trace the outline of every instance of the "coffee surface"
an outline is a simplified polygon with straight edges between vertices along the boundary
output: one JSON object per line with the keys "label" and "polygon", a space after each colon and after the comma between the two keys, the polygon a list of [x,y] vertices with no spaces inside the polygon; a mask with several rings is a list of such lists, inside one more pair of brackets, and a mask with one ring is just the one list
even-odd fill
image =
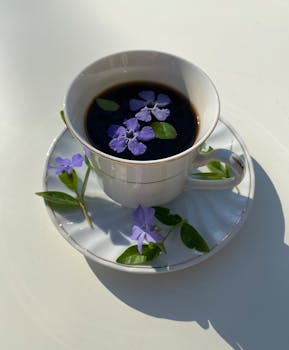
{"label": "coffee surface", "polygon": [[[95,97],[88,108],[85,120],[85,126],[88,137],[93,146],[103,152],[121,158],[133,160],[154,160],[169,157],[179,153],[191,147],[195,141],[198,131],[198,120],[196,112],[188,99],[182,94],[170,87],[153,82],[132,82],[114,86]],[[167,123],[173,126],[176,132],[176,137],[172,139],[166,139],[143,137],[141,132],[145,126],[144,131],[148,131],[151,126],[155,123]],[[118,104],[117,110],[106,110],[101,107],[98,99],[103,99],[115,102]],[[136,154],[141,147],[139,144],[128,147],[129,141],[133,138],[136,143],[141,143],[145,145],[142,149],[143,154]],[[131,130],[131,123],[125,123],[129,120],[136,117],[138,127]],[[132,146],[137,146],[136,151],[132,152]],[[112,147],[115,143],[117,151]],[[149,119],[149,115],[152,120],[141,120],[144,119]]]}

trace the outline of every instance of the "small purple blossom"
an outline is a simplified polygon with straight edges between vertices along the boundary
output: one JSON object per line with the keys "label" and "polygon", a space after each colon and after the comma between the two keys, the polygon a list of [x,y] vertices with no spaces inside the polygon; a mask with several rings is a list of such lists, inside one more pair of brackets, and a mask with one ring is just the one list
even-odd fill
{"label": "small purple blossom", "polygon": [[155,138],[155,134],[151,126],[146,126],[141,129],[137,119],[135,118],[130,118],[123,123],[124,126],[121,126],[113,124],[108,128],[108,134],[112,139],[109,143],[109,147],[116,152],[119,153],[123,152],[127,147],[131,153],[136,156],[143,154],[146,151],[147,147],[144,143],[138,141],[149,141]]}
{"label": "small purple blossom", "polygon": [[161,93],[157,95],[156,100],[154,91],[142,91],[137,95],[143,100],[137,99],[131,99],[129,102],[130,110],[135,111],[141,110],[134,116],[139,120],[147,122],[151,121],[153,115],[156,119],[160,121],[164,121],[170,114],[170,110],[162,107],[167,106],[171,102],[170,98],[166,95]]}
{"label": "small purple blossom", "polygon": [[156,211],[152,208],[139,205],[132,214],[132,217],[136,225],[133,226],[132,231],[130,238],[138,241],[138,250],[141,255],[142,253],[142,248],[143,242],[145,239],[148,243],[151,242],[155,243],[163,240],[162,234],[158,233],[152,223],[155,212]]}
{"label": "small purple blossom", "polygon": [[49,169],[51,168],[56,169],[56,172],[54,172],[58,175],[64,172],[65,172],[70,175],[73,171],[75,167],[81,167],[84,159],[82,155],[80,154],[77,154],[73,155],[71,160],[67,158],[63,158],[59,157],[55,158],[55,162],[58,164],[54,166],[49,165],[48,167]]}

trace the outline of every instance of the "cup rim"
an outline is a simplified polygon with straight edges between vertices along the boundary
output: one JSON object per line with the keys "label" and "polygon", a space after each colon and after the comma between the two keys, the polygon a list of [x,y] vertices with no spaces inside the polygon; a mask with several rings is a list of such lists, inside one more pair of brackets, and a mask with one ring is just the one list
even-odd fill
{"label": "cup rim", "polygon": [[104,56],[89,64],[77,74],[70,84],[64,98],[64,106],[65,116],[67,116],[66,103],[71,88],[78,79],[88,70],[99,61],[123,54],[159,54],[167,56],[193,66],[194,68],[209,81],[217,98],[217,111],[215,120],[205,134],[196,142],[192,146],[181,152],[169,157],[151,160],[132,160],[111,155],[97,149],[80,136],[74,128],[69,119],[70,118],[65,117],[66,125],[68,129],[75,138],[86,148],[92,153],[97,155],[102,158],[108,159],[115,162],[128,165],[142,166],[145,165],[157,165],[175,160],[186,156],[203,144],[207,138],[211,135],[216,126],[220,116],[220,100],[218,92],[215,85],[206,72],[193,63],[188,60],[170,53],[162,51],[150,50],[127,50],[125,51],[121,51]]}

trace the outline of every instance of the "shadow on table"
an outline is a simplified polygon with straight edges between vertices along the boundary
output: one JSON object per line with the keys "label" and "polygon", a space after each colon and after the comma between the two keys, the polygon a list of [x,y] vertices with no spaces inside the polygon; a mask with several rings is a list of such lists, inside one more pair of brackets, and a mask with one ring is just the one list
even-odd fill
{"label": "shadow on table", "polygon": [[281,204],[274,186],[265,172],[255,160],[254,165],[256,177],[256,187],[255,198],[252,210],[247,221],[237,236],[229,245],[216,255],[201,264],[186,270],[168,274],[150,275],[139,275],[116,271],[109,269],[87,260],[90,267],[100,281],[116,296],[129,306],[154,317],[163,318],[180,321],[195,321],[205,329],[211,325],[234,349],[271,349],[278,348],[289,341],[289,305],[288,301],[289,289],[289,248],[284,242],[284,220]]}

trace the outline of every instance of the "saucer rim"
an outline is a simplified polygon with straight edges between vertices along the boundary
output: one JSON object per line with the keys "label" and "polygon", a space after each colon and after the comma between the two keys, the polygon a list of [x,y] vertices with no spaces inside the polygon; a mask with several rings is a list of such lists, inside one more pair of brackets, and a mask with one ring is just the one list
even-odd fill
{"label": "saucer rim", "polygon": [[[102,265],[120,271],[144,274],[167,273],[185,269],[198,264],[208,259],[226,246],[236,235],[240,230],[247,218],[252,207],[255,190],[255,177],[253,163],[247,147],[240,135],[229,122],[220,117],[219,122],[223,123],[232,133],[239,143],[243,151],[248,166],[247,170],[249,173],[249,192],[247,196],[247,200],[238,219],[223,238],[211,248],[210,252],[204,254],[200,254],[184,261],[166,266],[134,265],[124,265],[98,256],[86,249],[82,247],[71,237],[70,237],[60,221],[56,217],[55,212],[49,205],[45,203],[49,216],[54,225],[62,236],[67,241],[78,251],[85,257]],[[44,191],[48,191],[47,170],[49,160],[57,143],[66,132],[70,132],[68,128],[66,128],[54,138],[46,154],[46,160],[44,166],[44,170],[42,184]]]}

